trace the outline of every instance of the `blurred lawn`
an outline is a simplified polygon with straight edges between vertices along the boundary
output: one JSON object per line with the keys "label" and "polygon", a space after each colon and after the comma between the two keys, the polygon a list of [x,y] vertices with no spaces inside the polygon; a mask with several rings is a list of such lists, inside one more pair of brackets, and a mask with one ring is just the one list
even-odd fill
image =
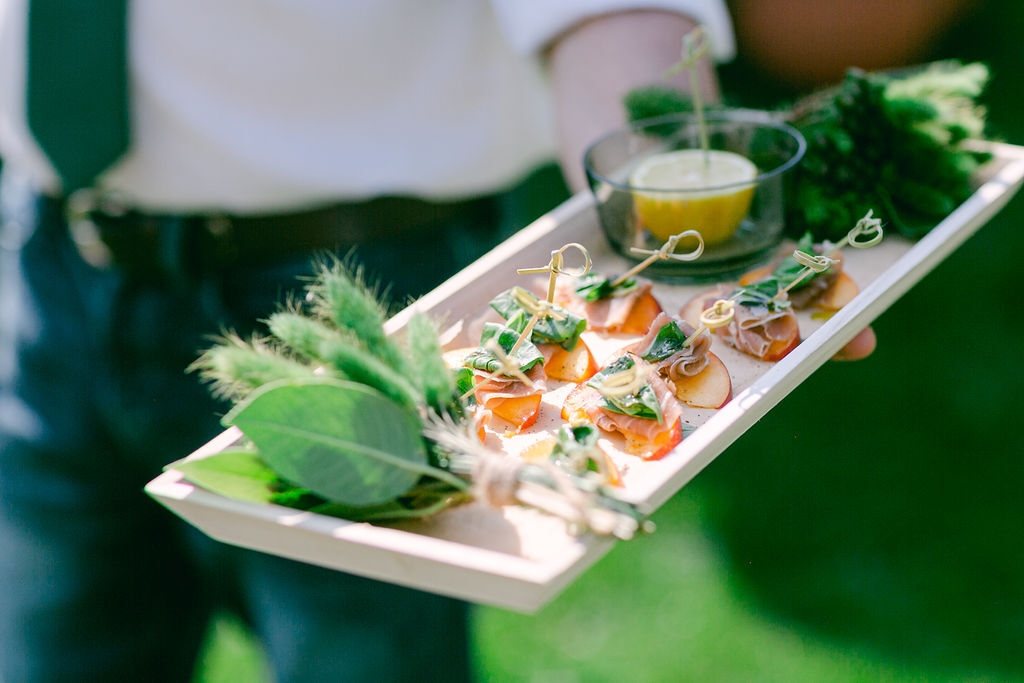
{"label": "blurred lawn", "polygon": [[[853,364],[829,364],[810,378],[656,514],[656,534],[620,545],[537,616],[525,616],[487,607],[476,611],[476,657],[483,680],[567,683],[578,681],[1024,681],[1024,505],[1019,490],[1024,482],[1024,438],[1017,423],[1024,408],[1024,313],[1018,281],[1024,245],[1024,197],[1020,197],[881,317],[875,325],[881,346],[872,358]],[[1019,84],[1023,66],[1024,4],[996,0],[978,18],[959,27],[940,55],[983,60],[992,66],[994,79],[986,98],[995,135],[1024,144],[1024,94]],[[232,621],[218,621],[198,681],[261,680],[262,662],[246,636]],[[741,64],[725,78],[743,77]]]}

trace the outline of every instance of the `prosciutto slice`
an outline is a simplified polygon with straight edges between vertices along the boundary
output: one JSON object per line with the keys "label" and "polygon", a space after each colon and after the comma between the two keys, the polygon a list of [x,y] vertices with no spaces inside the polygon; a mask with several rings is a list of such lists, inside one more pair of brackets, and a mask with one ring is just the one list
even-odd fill
{"label": "prosciutto slice", "polygon": [[[711,335],[701,334],[688,345],[666,358],[651,363],[661,375],[673,381],[686,377],[692,377],[703,371],[709,364],[707,354],[711,346]],[[696,328],[684,320],[670,316],[663,312],[653,322],[650,329],[644,337],[625,349],[640,356],[653,344],[662,328],[675,321],[684,336],[689,338],[696,332]]]}
{"label": "prosciutto slice", "polygon": [[765,306],[748,307],[740,305],[735,307],[735,318],[726,326],[715,331],[725,342],[741,351],[765,360],[776,360],[782,356],[775,353],[783,346],[787,353],[799,338],[799,323],[792,310],[788,308],[781,310],[771,311]]}
{"label": "prosciutto slice", "polygon": [[641,278],[634,278],[637,284],[625,294],[595,301],[586,301],[575,292],[576,283],[570,280],[560,280],[556,286],[555,303],[586,319],[589,329],[598,332],[616,333],[620,332],[637,303],[652,290],[653,282]]}
{"label": "prosciutto slice", "polygon": [[527,378],[533,383],[532,387],[520,379],[501,375],[490,377],[479,371],[474,372],[478,378],[483,378],[475,387],[475,395],[478,404],[487,408],[492,408],[495,401],[513,398],[520,398],[533,395],[542,394],[546,391],[545,374],[542,366],[538,364],[525,373]]}
{"label": "prosciutto slice", "polygon": [[[799,322],[791,307],[772,310],[765,306],[758,305],[750,306],[736,304],[734,311],[734,316],[729,324],[716,329],[715,333],[722,341],[736,349],[763,360],[775,361],[781,359],[799,343],[800,337]],[[700,305],[698,310],[702,311],[713,307],[716,301],[730,297],[731,290],[721,286],[699,295]]]}

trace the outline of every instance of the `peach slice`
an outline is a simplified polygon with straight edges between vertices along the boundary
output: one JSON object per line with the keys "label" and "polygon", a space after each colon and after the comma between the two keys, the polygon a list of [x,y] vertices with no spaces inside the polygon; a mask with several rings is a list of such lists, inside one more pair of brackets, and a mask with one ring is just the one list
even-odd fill
{"label": "peach slice", "polygon": [[797,347],[801,341],[799,325],[797,318],[793,315],[788,315],[778,320],[772,322],[777,325],[781,322],[786,326],[786,335],[772,342],[761,359],[766,361],[773,362],[780,360]]}
{"label": "peach slice", "polygon": [[769,264],[754,269],[745,273],[739,278],[738,283],[741,286],[747,286],[763,280],[772,275],[775,265]]}
{"label": "peach slice", "polygon": [[725,365],[718,356],[709,352],[707,356],[709,363],[705,369],[696,375],[692,376],[685,376],[675,381],[675,394],[678,399],[689,406],[699,408],[720,408],[728,402],[732,395],[732,382],[730,374]]}
{"label": "peach slice", "polygon": [[507,421],[520,430],[528,428],[536,422],[539,414],[542,397],[540,393],[506,398],[496,398],[488,401],[485,407],[495,415]]}
{"label": "peach slice", "polygon": [[628,316],[617,331],[624,334],[635,334],[642,335],[648,332],[653,321],[663,310],[660,303],[649,290],[648,291],[638,297]]}
{"label": "peach slice", "polygon": [[813,304],[820,308],[831,311],[837,311],[854,299],[859,293],[859,288],[855,281],[844,271],[840,271],[836,279],[832,284]]}
{"label": "peach slice", "polygon": [[598,365],[590,349],[581,338],[572,351],[567,351],[563,347],[553,344],[546,344],[542,346],[541,350],[545,357],[544,369],[547,376],[552,379],[577,383],[583,382],[593,376],[598,371]]}
{"label": "peach slice", "polygon": [[630,454],[639,456],[644,460],[659,460],[669,453],[672,449],[682,441],[683,436],[681,420],[676,420],[674,424],[662,431],[658,432],[652,441],[629,432],[622,432],[625,439],[625,451]]}

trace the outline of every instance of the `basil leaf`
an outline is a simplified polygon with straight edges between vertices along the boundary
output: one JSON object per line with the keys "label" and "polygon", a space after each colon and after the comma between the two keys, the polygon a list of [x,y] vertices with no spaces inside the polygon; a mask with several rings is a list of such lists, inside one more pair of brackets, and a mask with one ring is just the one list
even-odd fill
{"label": "basil leaf", "polygon": [[[645,383],[637,392],[620,396],[606,396],[602,394],[602,407],[607,410],[639,418],[657,420],[660,425],[663,421],[663,417],[658,399],[649,383]],[[601,380],[617,373],[631,369],[634,365],[633,359],[627,355],[623,355],[598,372],[587,384],[595,388],[600,386]]]}
{"label": "basil leaf", "polygon": [[637,287],[637,280],[629,279],[618,285],[612,285],[613,280],[598,274],[590,274],[580,279],[580,283],[575,290],[578,295],[586,301],[593,302],[614,297],[627,295]]}
{"label": "basil leaf", "polygon": [[465,365],[454,370],[456,390],[460,396],[466,396],[470,401],[475,402],[475,397],[473,392],[474,384],[474,374],[472,368]]}
{"label": "basil leaf", "polygon": [[637,393],[614,397],[604,397],[605,408],[612,411],[634,417],[655,420],[661,425],[663,418],[659,402],[650,385],[644,385]]}
{"label": "basil leaf", "polygon": [[[551,310],[558,314],[558,318],[551,316],[542,317],[533,328],[530,340],[536,343],[551,343],[558,344],[567,350],[573,350],[586,326],[586,320],[555,304]],[[490,306],[506,320],[507,326],[521,333],[526,329],[532,317],[519,303],[512,289],[503,292],[490,301]],[[528,296],[534,296],[528,292],[522,291]]]}
{"label": "basil leaf", "polygon": [[672,356],[686,346],[687,337],[680,328],[676,321],[671,321],[661,328],[649,347],[639,355],[648,362],[656,362]]}
{"label": "basil leaf", "polygon": [[[749,307],[764,306],[773,312],[790,307],[789,302],[774,300],[778,292],[788,287],[799,278],[805,269],[790,254],[780,262],[772,274],[759,281],[736,289],[731,296],[739,304]],[[806,233],[798,243],[797,250],[814,256],[813,240],[810,233]],[[830,272],[830,268],[820,273],[812,272],[801,279],[790,291],[798,290],[809,285],[817,276]]]}
{"label": "basil leaf", "polygon": [[556,443],[550,457],[554,461],[568,470],[578,473],[583,470],[598,471],[595,457],[601,457],[597,443],[600,436],[600,431],[595,425],[588,423],[583,423],[576,425],[563,425],[556,434]]}
{"label": "basil leaf", "polygon": [[524,312],[513,293],[511,288],[500,293],[491,300],[488,304],[506,321]]}
{"label": "basil leaf", "polygon": [[489,340],[495,340],[498,344],[518,365],[521,371],[526,372],[544,361],[543,356],[534,344],[525,339],[514,352],[512,351],[522,332],[494,323],[486,323],[482,332],[480,346],[472,352],[463,362],[466,366],[489,373],[497,372],[502,369],[502,364],[496,356],[485,348]]}

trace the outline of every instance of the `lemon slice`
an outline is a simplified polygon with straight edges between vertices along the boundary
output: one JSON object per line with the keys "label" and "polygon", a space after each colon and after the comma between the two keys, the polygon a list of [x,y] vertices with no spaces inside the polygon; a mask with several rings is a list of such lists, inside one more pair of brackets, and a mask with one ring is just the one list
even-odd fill
{"label": "lemon slice", "polygon": [[753,181],[757,175],[757,167],[743,155],[719,150],[704,151],[697,149],[687,149],[653,155],[640,163],[630,176],[629,181],[634,190],[635,209],[640,222],[657,238],[663,241],[680,232],[691,229],[700,232],[707,246],[726,241],[733,235],[749,211],[754,189]]}

